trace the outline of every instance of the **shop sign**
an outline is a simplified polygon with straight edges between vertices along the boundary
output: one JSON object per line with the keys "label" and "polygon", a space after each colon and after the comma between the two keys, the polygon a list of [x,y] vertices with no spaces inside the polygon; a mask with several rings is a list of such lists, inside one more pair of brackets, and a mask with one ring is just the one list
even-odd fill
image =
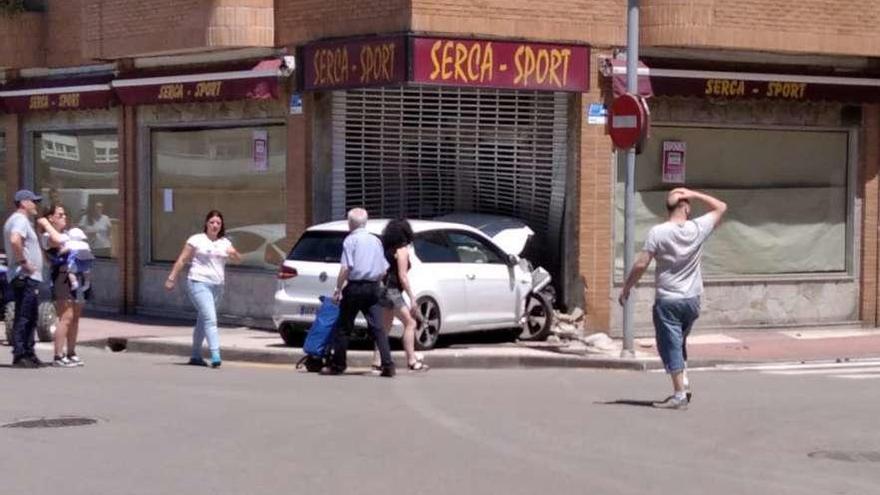
{"label": "shop sign", "polygon": [[685,169],[686,143],[679,141],[664,141],[662,144],[662,183],[681,184],[685,182]]}
{"label": "shop sign", "polygon": [[824,100],[831,101],[880,101],[880,81],[873,85],[848,83],[845,78],[835,78],[841,83],[788,80],[782,77],[778,80],[755,80],[732,77],[703,78],[663,76],[663,69],[651,72],[651,83],[655,96],[683,96],[702,97],[711,99],[730,100],[762,99],[766,100],[799,102]]}
{"label": "shop sign", "polygon": [[566,45],[519,42],[416,37],[412,39],[412,82],[426,84],[465,87],[487,87],[508,89],[585,92],[589,90],[589,47],[580,45]]}
{"label": "shop sign", "polygon": [[23,113],[39,111],[61,111],[100,108],[108,108],[112,101],[112,93],[108,85],[104,89],[80,91],[75,88],[53,88],[49,90],[17,91],[0,92],[0,97],[3,101],[3,106],[10,113]]}
{"label": "shop sign", "polygon": [[213,78],[208,74],[206,79],[191,81],[185,80],[191,77],[170,78],[156,78],[114,81],[113,85],[120,100],[127,105],[159,104],[168,103],[189,103],[234,100],[256,100],[273,99],[278,96],[278,76],[272,75],[259,77]]}
{"label": "shop sign", "polygon": [[265,130],[254,130],[253,133],[252,147],[253,155],[253,171],[262,172],[268,171],[269,167],[268,158],[268,132]]}
{"label": "shop sign", "polygon": [[303,48],[303,76],[302,87],[306,90],[326,90],[401,84],[406,81],[406,53],[405,36],[310,44]]}

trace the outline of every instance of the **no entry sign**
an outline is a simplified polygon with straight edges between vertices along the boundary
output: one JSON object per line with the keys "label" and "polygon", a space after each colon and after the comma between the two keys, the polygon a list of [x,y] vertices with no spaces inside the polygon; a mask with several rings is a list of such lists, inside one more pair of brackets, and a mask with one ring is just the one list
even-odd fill
{"label": "no entry sign", "polygon": [[627,93],[616,98],[612,104],[610,111],[609,126],[609,133],[613,143],[618,148],[625,149],[633,147],[647,134],[648,126],[648,111],[643,99],[635,95]]}

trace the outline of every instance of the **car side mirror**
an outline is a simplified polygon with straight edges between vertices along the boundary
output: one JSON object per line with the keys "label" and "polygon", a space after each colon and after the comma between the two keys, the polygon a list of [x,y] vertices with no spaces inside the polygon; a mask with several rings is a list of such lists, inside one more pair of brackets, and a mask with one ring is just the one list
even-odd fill
{"label": "car side mirror", "polygon": [[508,254],[507,257],[506,261],[508,266],[512,267],[516,266],[519,262],[519,257],[513,254]]}

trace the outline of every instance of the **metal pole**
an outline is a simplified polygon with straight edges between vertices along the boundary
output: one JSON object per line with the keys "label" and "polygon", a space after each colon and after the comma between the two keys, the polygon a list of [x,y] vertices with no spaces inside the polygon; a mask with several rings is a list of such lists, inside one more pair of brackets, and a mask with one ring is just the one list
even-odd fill
{"label": "metal pole", "polygon": [[[635,196],[634,189],[636,156],[635,147],[627,149],[626,160],[625,197],[624,259],[624,273],[628,275],[632,268],[634,260],[634,241],[635,229],[634,206]],[[627,35],[627,92],[638,96],[639,22],[639,0],[628,0]],[[623,345],[621,357],[634,357],[633,315],[634,311],[632,296],[624,303],[623,326]]]}

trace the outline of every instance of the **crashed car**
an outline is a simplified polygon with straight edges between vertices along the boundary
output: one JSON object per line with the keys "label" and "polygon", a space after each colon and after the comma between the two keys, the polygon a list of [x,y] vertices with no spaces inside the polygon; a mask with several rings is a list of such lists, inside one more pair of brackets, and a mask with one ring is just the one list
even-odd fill
{"label": "crashed car", "polygon": [[[409,276],[421,320],[416,332],[416,349],[423,350],[435,348],[441,336],[455,333],[517,328],[529,336],[540,337],[536,332],[525,332],[529,324],[547,326],[547,314],[530,321],[527,304],[534,289],[534,278],[530,265],[517,257],[527,239],[519,239],[526,234],[531,235],[531,230],[519,223],[520,236],[504,233],[502,229],[494,234],[501,244],[477,228],[461,222],[410,220],[415,236],[411,256],[412,267]],[[286,344],[295,346],[312,323],[320,303],[319,297],[332,295],[338,274],[343,241],[348,232],[347,221],[337,221],[314,226],[306,230],[281,265],[277,275],[278,283],[274,298],[273,321]],[[370,220],[366,227],[368,231],[379,236],[388,220]],[[401,336],[402,327],[395,321],[391,336]],[[360,316],[356,321],[356,327],[366,328],[366,321]]]}

